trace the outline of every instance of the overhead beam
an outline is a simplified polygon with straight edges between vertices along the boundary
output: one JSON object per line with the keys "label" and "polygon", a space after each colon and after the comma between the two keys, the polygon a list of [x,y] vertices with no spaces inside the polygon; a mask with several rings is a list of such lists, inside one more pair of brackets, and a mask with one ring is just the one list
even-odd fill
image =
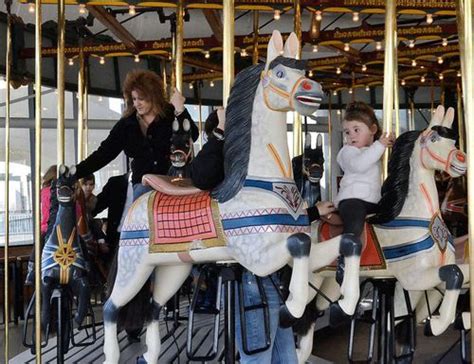
{"label": "overhead beam", "polygon": [[210,27],[213,32],[216,39],[218,40],[219,44],[222,44],[223,40],[223,27],[221,18],[219,13],[218,10],[210,9],[202,9],[202,11]]}

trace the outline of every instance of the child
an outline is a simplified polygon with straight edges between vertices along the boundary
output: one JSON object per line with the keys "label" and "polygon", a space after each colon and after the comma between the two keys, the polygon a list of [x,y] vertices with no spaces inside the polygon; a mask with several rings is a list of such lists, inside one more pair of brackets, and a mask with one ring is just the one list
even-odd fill
{"label": "child", "polygon": [[356,241],[360,242],[360,236],[363,231],[366,215],[376,212],[377,204],[381,197],[381,175],[380,160],[386,147],[392,146],[394,139],[393,135],[382,135],[380,128],[372,108],[363,102],[352,102],[347,108],[342,126],[345,139],[345,144],[338,154],[337,161],[344,173],[335,203],[339,210],[344,226],[343,234],[353,234]]}

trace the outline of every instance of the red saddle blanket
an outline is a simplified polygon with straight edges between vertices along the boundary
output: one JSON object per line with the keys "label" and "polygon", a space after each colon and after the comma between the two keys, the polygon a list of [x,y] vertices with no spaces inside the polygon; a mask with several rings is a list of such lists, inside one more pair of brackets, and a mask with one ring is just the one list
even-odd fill
{"label": "red saddle blanket", "polygon": [[[384,257],[375,233],[371,224],[366,223],[365,226],[364,231],[361,237],[363,248],[361,256],[360,267],[365,270],[376,269],[385,269],[386,265]],[[319,241],[324,241],[329,239],[342,233],[342,226],[338,226],[332,225],[326,222],[320,222],[318,237]],[[334,262],[328,267],[335,268],[336,266],[336,262]]]}
{"label": "red saddle blanket", "polygon": [[150,225],[150,252],[180,252],[195,249],[206,248],[218,246],[225,246],[225,241],[217,202],[211,199],[209,193],[205,191],[190,195],[179,196],[173,195],[167,195],[157,191],[150,195],[148,208]]}

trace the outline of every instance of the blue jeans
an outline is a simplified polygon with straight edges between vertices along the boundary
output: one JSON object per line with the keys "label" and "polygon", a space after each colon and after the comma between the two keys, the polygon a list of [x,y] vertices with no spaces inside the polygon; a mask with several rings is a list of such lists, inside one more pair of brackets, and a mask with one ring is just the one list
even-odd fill
{"label": "blue jeans", "polygon": [[141,184],[142,183],[137,183],[133,185],[133,201],[137,200],[140,196],[144,194],[153,190],[150,186],[146,186]]}
{"label": "blue jeans", "polygon": [[[292,328],[283,329],[279,327],[279,309],[282,302],[277,291],[269,277],[262,278],[262,284],[265,291],[268,303],[270,327],[270,347],[265,351],[254,354],[250,356],[244,353],[243,348],[240,316],[238,292],[236,294],[236,339],[241,358],[240,363],[273,364],[279,363],[284,364],[290,364],[297,363],[297,359],[295,343]],[[259,309],[250,311],[246,313],[246,324],[248,349],[251,350],[265,346],[265,333],[263,311]],[[242,284],[244,295],[244,305],[248,306],[261,303],[261,298],[255,276],[244,269],[242,276]],[[271,277],[278,287],[279,281],[275,273]]]}

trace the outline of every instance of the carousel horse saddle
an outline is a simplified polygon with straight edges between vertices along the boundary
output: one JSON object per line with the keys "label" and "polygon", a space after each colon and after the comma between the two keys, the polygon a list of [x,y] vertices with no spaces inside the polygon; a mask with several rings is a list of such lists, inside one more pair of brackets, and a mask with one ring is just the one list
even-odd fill
{"label": "carousel horse saddle", "polygon": [[142,183],[151,187],[155,190],[163,193],[169,195],[181,196],[195,194],[203,191],[193,186],[191,180],[186,178],[182,178],[169,176],[148,174],[145,174],[142,178]]}
{"label": "carousel horse saddle", "polygon": [[198,249],[221,246],[225,246],[225,240],[217,202],[211,198],[209,192],[199,190],[199,193],[184,195],[170,195],[159,191],[155,191],[150,194],[148,205],[150,222],[150,252],[180,252]]}
{"label": "carousel horse saddle", "polygon": [[[361,236],[362,250],[360,263],[361,269],[384,269],[386,266],[384,256],[372,225],[366,222]],[[332,213],[328,216],[321,217],[321,221],[319,225],[318,234],[318,241],[324,241],[330,239],[343,233],[343,226],[341,216],[337,213]],[[336,262],[334,262],[330,265],[331,269],[336,267]]]}

